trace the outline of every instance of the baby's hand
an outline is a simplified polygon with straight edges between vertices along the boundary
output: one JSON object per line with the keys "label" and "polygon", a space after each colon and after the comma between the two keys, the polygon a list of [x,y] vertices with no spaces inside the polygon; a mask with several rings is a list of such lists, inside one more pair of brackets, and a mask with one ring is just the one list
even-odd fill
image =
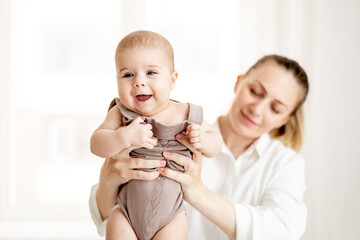
{"label": "baby's hand", "polygon": [[191,145],[195,148],[201,151],[202,151],[205,145],[205,137],[204,139],[205,134],[204,129],[200,126],[202,125],[195,124],[191,124],[186,128],[186,132],[185,133],[189,138]]}
{"label": "baby's hand", "polygon": [[150,149],[155,148],[153,147],[157,145],[157,140],[154,136],[153,138],[152,126],[149,124],[144,123],[143,119],[140,117],[138,117],[134,119],[130,125],[128,125],[128,137],[130,145],[134,146],[143,147]]}

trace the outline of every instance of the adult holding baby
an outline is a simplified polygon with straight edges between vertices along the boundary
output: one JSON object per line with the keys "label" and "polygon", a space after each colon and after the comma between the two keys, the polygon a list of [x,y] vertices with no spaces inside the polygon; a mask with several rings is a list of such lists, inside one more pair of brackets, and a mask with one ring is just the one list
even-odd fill
{"label": "adult holding baby", "polygon": [[[235,97],[229,112],[224,116],[220,116],[214,126],[222,135],[224,143],[220,154],[212,158],[203,158],[201,153],[192,147],[186,136],[179,134],[176,139],[190,149],[193,153],[193,159],[174,153],[164,152],[164,157],[184,166],[184,172],[163,168],[159,160],[151,160],[135,159],[128,156],[131,149],[124,150],[114,157],[105,160],[101,171],[99,183],[92,188],[90,199],[90,208],[94,221],[100,232],[104,231],[106,220],[115,204],[117,194],[121,185],[132,179],[151,180],[161,175],[173,179],[181,184],[185,201],[192,206],[187,206],[187,216],[189,224],[189,239],[300,239],[305,230],[307,210],[303,200],[305,188],[305,170],[304,161],[298,153],[302,143],[303,119],[303,105],[309,89],[306,73],[296,61],[277,55],[270,55],[262,58],[243,75],[239,75],[234,87]],[[159,167],[157,172],[147,172],[135,169]]]}

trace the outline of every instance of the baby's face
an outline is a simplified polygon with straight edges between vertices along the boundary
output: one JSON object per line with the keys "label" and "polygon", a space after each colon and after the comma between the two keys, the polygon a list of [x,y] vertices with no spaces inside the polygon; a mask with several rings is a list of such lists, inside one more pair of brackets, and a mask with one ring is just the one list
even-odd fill
{"label": "baby's face", "polygon": [[147,117],[151,117],[165,109],[168,105],[170,93],[174,86],[177,77],[177,73],[170,70],[169,58],[162,49],[152,48],[140,48],[125,49],[117,54],[115,59],[116,63],[117,79],[119,97],[123,105],[129,109],[142,115]]}

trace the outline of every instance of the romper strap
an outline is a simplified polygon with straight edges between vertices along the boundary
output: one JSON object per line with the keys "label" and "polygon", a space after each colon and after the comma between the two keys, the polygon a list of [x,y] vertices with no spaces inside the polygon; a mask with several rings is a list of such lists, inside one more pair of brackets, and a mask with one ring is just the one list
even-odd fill
{"label": "romper strap", "polygon": [[115,106],[118,108],[123,117],[122,116],[122,120],[125,126],[131,123],[136,117],[140,116],[139,114],[128,109],[122,104],[119,98],[114,98],[111,102],[109,106],[108,111]]}
{"label": "romper strap", "polygon": [[111,102],[108,108],[108,111],[110,111],[110,109],[114,107],[116,104],[116,98],[114,98]]}
{"label": "romper strap", "polygon": [[200,106],[190,103],[189,104],[189,108],[190,106],[188,121],[193,122],[199,125],[201,125],[203,121],[203,108]]}
{"label": "romper strap", "polygon": [[126,125],[130,124],[134,119],[140,116],[141,118],[141,115],[137,113],[126,108],[121,102],[119,98],[115,98],[116,104],[120,112],[123,116],[123,123]]}

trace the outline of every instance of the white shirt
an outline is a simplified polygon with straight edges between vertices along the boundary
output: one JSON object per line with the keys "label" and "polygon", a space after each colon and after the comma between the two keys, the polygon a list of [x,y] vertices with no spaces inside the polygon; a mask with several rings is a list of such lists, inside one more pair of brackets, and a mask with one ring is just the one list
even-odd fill
{"label": "white shirt", "polygon": [[[229,200],[234,204],[236,213],[236,240],[260,240],[264,239],[285,240],[300,239],[305,230],[307,210],[303,200],[303,196],[305,189],[305,171],[304,160],[293,150],[284,146],[281,142],[270,138],[268,134],[264,134],[236,159],[224,144],[221,153],[210,159],[204,158],[202,168],[202,181],[211,190]],[[220,240],[229,238],[216,226],[188,204],[186,204],[189,229],[188,240]],[[89,202],[91,215],[97,227],[99,234],[103,236],[105,231],[106,221],[102,221],[96,201],[96,195],[97,185],[93,185],[91,192]],[[214,127],[219,129],[217,122]]]}

